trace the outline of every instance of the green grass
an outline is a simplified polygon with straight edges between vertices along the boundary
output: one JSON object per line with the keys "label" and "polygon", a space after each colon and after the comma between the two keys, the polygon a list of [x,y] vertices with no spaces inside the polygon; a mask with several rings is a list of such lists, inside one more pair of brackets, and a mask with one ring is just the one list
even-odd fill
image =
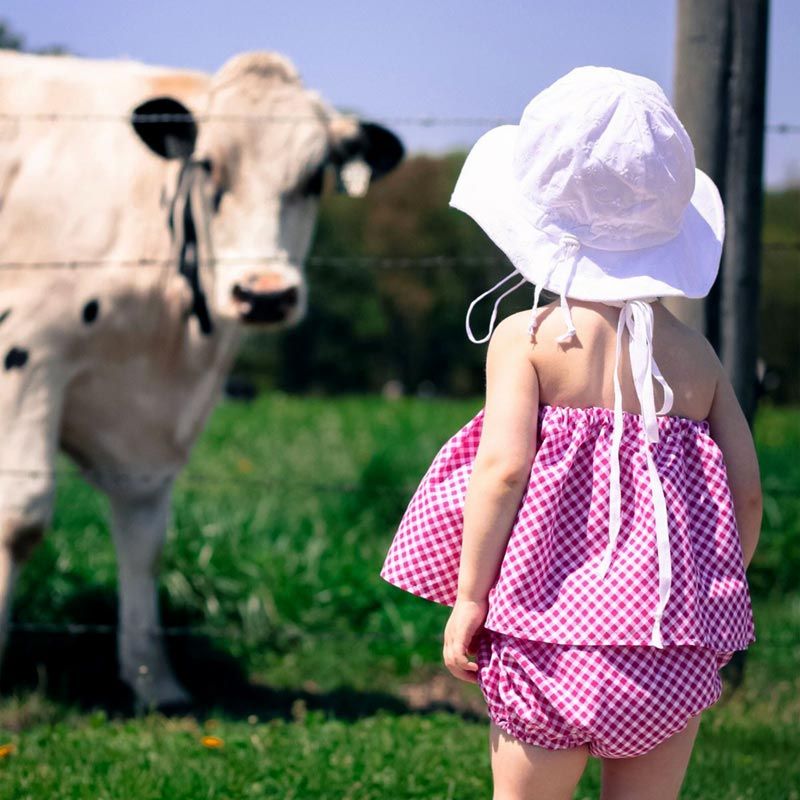
{"label": "green grass", "polygon": [[[0,798],[210,798],[285,797],[432,798],[489,796],[486,726],[479,714],[415,713],[413,707],[479,709],[475,693],[441,677],[439,637],[448,610],[403,594],[382,582],[377,572],[405,503],[441,443],[478,410],[479,402],[300,398],[271,395],[250,406],[223,404],[216,412],[176,490],[174,517],[163,559],[161,587],[166,625],[200,625],[213,630],[210,640],[176,638],[176,663],[186,679],[205,679],[205,711],[201,718],[121,717],[77,709],[76,702],[92,702],[92,684],[113,670],[111,637],[26,637],[11,640],[40,689],[26,695],[24,679],[15,684],[21,696],[0,701],[0,743],[13,742],[17,752],[0,760]],[[756,426],[766,499],[765,531],[752,571],[759,641],[750,654],[743,686],[709,713],[701,732],[684,794],[688,798],[791,798],[800,781],[800,708],[797,664],[800,657],[800,601],[794,593],[800,562],[800,518],[796,488],[800,483],[800,413],[791,410],[763,409]],[[53,529],[21,576],[15,615],[21,622],[115,622],[115,563],[107,532],[105,502],[79,481],[67,476],[61,483]],[[236,668],[250,676],[254,690],[212,708],[237,680]],[[218,720],[212,732],[226,741],[223,750],[211,751],[200,744],[207,714]],[[596,796],[599,773],[592,763],[575,797]]]}
{"label": "green grass", "polygon": [[[223,405],[217,411],[176,491],[174,517],[163,559],[161,584],[166,624],[205,624],[226,636],[225,646],[251,671],[280,668],[285,656],[289,662],[321,636],[334,652],[338,642],[358,631],[375,658],[392,660],[394,670],[408,671],[418,663],[417,647],[422,641],[425,661],[437,653],[443,611],[393,589],[377,576],[396,524],[418,480],[449,431],[454,431],[479,408],[476,402],[431,403],[406,401],[389,404],[379,399],[296,399],[278,395],[263,398],[253,406]],[[17,591],[17,618],[21,621],[114,622],[116,562],[107,532],[105,501],[76,479],[62,481],[53,529],[27,566]],[[352,673],[333,671],[321,680],[328,688]],[[365,674],[361,686],[374,680]]]}
{"label": "green grass", "polygon": [[797,590],[800,565],[800,482],[800,411],[765,407],[760,410],[756,420],[755,431],[764,492],[764,519],[760,544],[749,575],[752,590],[758,595],[779,594]]}
{"label": "green grass", "polygon": [[[0,799],[60,798],[193,798],[432,798],[489,797],[490,781],[485,723],[440,713],[426,715],[378,713],[347,721],[308,711],[302,700],[296,700],[286,720],[166,719],[156,714],[136,719],[109,719],[104,712],[78,714],[34,695],[19,701],[6,701],[0,710],[0,742],[14,743],[17,751],[0,762]],[[800,601],[781,603],[763,602],[756,610],[764,643],[752,650],[744,685],[706,714],[686,781],[683,798],[778,800],[796,798],[800,779],[797,744],[800,739],[800,683],[795,665],[800,654]],[[597,797],[599,782],[599,765],[591,760],[576,797]],[[223,750],[207,750],[199,740],[206,733],[223,739]]]}
{"label": "green grass", "polygon": [[156,718],[124,723],[108,723],[101,714],[79,719],[67,718],[25,739],[18,754],[8,761],[6,780],[0,783],[0,798],[78,797],[155,799],[168,798],[354,798],[389,798],[478,797],[488,795],[487,769],[475,769],[475,753],[481,750],[482,735],[475,724],[466,730],[446,714],[422,718],[379,715],[350,724],[299,712],[296,720],[265,725],[219,723],[212,731],[224,741],[224,749],[210,752],[199,743],[203,727],[190,720],[172,721]]}

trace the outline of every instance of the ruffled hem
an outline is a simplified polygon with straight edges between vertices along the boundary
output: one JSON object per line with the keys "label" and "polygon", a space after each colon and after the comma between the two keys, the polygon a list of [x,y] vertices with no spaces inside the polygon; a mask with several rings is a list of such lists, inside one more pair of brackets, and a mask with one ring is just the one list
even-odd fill
{"label": "ruffled hem", "polygon": [[[534,626],[523,626],[519,627],[492,623],[487,620],[486,628],[496,633],[530,641],[550,644],[584,646],[618,646],[647,647],[651,646],[649,633],[634,637],[617,635],[593,636],[572,631],[559,635],[539,630]],[[663,638],[665,647],[679,646],[700,647],[715,652],[726,659],[720,664],[720,668],[728,662],[734,652],[746,650],[756,641],[754,628],[750,627],[746,634],[733,638],[725,638],[713,635],[701,636],[684,636],[674,635],[665,624]],[[422,599],[452,608],[456,599],[441,600],[439,593],[431,593],[426,585],[417,585],[397,580],[381,571],[381,577],[395,587]],[[489,619],[493,616],[490,606]]]}
{"label": "ruffled hem", "polygon": [[[499,629],[493,626],[486,627],[496,633],[528,641],[548,644],[569,645],[581,647],[625,646],[630,647],[652,647],[649,636],[626,639],[620,636],[600,637],[561,636],[543,635],[533,630],[507,628]],[[745,650],[756,641],[755,636],[734,640],[726,640],[710,636],[706,638],[698,637],[677,637],[665,633],[664,640],[664,647],[694,647],[706,649],[721,656],[727,655],[728,662],[733,652]]]}

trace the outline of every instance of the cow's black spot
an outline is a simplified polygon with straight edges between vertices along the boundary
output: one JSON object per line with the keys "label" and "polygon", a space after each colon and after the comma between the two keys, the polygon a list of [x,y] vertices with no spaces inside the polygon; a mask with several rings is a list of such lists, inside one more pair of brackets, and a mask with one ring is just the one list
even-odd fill
{"label": "cow's black spot", "polygon": [[28,362],[28,351],[17,347],[12,347],[6,355],[4,364],[7,371],[16,368],[21,368]]}
{"label": "cow's black spot", "polygon": [[98,318],[99,312],[99,302],[97,299],[93,299],[85,304],[82,314],[83,322],[86,324],[92,324]]}
{"label": "cow's black spot", "polygon": [[7,319],[11,312],[11,309],[7,309],[1,313],[0,314],[0,324],[1,324]]}

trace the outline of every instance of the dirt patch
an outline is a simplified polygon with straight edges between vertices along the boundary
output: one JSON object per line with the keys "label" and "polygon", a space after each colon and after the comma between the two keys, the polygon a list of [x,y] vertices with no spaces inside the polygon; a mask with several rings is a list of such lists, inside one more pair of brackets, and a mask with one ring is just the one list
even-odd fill
{"label": "dirt patch", "polygon": [[447,674],[437,673],[424,682],[401,684],[397,689],[397,694],[406,702],[410,709],[417,711],[428,711],[443,710],[484,717],[486,712],[486,706],[480,691],[477,686],[459,680]]}

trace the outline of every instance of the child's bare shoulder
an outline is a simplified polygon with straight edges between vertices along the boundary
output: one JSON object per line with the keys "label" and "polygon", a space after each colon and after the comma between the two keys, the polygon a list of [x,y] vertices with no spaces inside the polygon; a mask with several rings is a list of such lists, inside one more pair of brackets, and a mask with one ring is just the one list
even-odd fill
{"label": "child's bare shoulder", "polygon": [[530,344],[530,336],[528,329],[530,324],[531,316],[530,311],[520,311],[512,314],[505,318],[496,326],[492,335],[491,341],[506,344],[520,344],[526,347]]}
{"label": "child's bare shoulder", "polygon": [[682,322],[663,305],[658,304],[655,322],[657,327],[654,342],[657,354],[659,350],[665,350],[668,354],[681,359],[684,363],[690,359],[696,367],[710,372],[716,375],[721,368],[719,360],[711,344],[702,333]]}
{"label": "child's bare shoulder", "polygon": [[532,364],[531,355],[532,355],[531,338],[528,329],[530,322],[530,312],[517,312],[503,319],[494,329],[489,344],[487,355],[487,363],[510,359],[517,361],[526,361]]}

